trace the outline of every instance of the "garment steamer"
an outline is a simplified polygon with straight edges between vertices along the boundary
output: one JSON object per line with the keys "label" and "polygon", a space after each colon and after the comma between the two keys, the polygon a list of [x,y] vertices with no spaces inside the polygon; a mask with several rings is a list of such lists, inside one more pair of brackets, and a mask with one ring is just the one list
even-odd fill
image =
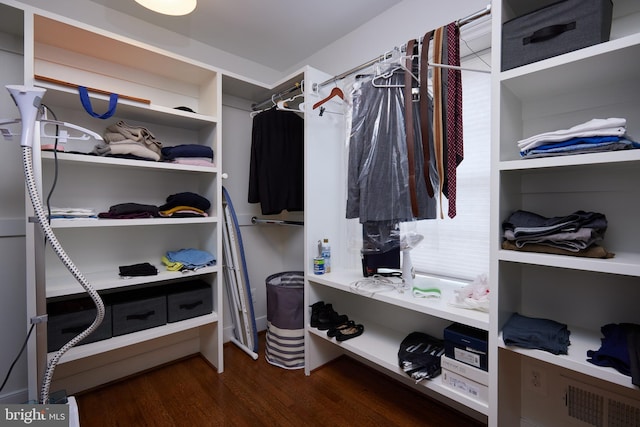
{"label": "garment steamer", "polygon": [[[97,313],[94,321],[90,326],[68,342],[56,352],[47,365],[42,381],[40,393],[40,404],[48,404],[50,387],[54,371],[61,357],[69,350],[97,329],[104,317],[105,311],[102,299],[69,258],[54,234],[44,210],[34,177],[33,164],[34,132],[42,98],[46,91],[45,89],[15,85],[5,86],[19,109],[21,120],[21,142],[24,174],[29,196],[38,222],[47,240],[56,254],[64,265],[90,296],[94,302],[97,309]],[[39,144],[35,144],[35,149],[40,150]]]}
{"label": "garment steamer", "polygon": [[414,273],[413,267],[410,255],[410,251],[417,246],[423,240],[424,236],[419,234],[405,234],[401,237],[400,248],[402,255],[402,276],[404,284],[410,289],[413,285]]}

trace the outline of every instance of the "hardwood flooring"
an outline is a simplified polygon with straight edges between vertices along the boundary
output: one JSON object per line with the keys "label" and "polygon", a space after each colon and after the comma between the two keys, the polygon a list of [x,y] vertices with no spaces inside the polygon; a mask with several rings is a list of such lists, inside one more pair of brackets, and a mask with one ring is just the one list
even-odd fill
{"label": "hardwood flooring", "polygon": [[[231,343],[224,347],[225,371],[220,375],[200,356],[191,357],[103,387],[76,395],[82,427],[122,426],[127,427],[150,426],[156,427],[173,426],[199,427],[204,426],[380,426],[478,427],[482,424],[415,391],[351,358],[342,357],[305,376],[303,370],[285,370],[268,363],[264,357],[264,345],[260,345],[259,358],[256,362]],[[264,335],[260,335],[260,342],[264,343]]]}

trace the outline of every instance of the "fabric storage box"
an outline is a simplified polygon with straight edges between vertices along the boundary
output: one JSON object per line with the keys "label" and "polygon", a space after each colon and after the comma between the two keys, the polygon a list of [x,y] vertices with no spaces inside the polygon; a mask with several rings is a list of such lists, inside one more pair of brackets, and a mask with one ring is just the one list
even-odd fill
{"label": "fabric storage box", "polygon": [[613,5],[611,0],[563,0],[503,23],[502,34],[502,71],[562,54],[609,40],[612,20],[612,13]]}
{"label": "fabric storage box", "polygon": [[[47,303],[48,322],[47,323],[47,351],[52,352],[56,351],[81,332],[87,329],[94,321],[97,311],[93,300],[88,297],[68,300],[52,301]],[[110,338],[112,337],[111,306],[105,305],[105,314],[102,322],[96,330],[87,337],[81,341],[78,345],[86,344]]]}
{"label": "fabric storage box", "polygon": [[470,365],[488,372],[488,332],[469,326],[456,323],[444,329],[445,355],[450,358]]}
{"label": "fabric storage box", "polygon": [[118,336],[163,325],[167,323],[167,296],[161,288],[148,288],[140,290],[121,292],[116,293],[109,296],[112,308],[112,320],[113,336]]}
{"label": "fabric storage box", "polygon": [[212,288],[207,282],[197,280],[173,284],[167,287],[167,321],[170,323],[208,314],[213,311]]}

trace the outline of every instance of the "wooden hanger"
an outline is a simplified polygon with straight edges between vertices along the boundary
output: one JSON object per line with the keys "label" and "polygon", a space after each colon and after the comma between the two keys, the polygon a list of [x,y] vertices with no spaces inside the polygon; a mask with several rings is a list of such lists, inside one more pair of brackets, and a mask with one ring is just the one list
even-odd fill
{"label": "wooden hanger", "polygon": [[343,91],[339,88],[335,86],[327,97],[320,101],[319,101],[313,105],[313,109],[316,109],[331,99],[337,96],[338,97],[344,100],[344,95]]}

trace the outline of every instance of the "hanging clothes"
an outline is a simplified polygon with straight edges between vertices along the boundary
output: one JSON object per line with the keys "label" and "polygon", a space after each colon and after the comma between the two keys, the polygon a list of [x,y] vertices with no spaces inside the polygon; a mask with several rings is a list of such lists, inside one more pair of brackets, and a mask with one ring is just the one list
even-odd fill
{"label": "hanging clothes", "polygon": [[304,119],[294,113],[273,108],[255,115],[253,121],[248,199],[248,203],[260,203],[262,214],[267,215],[280,214],[283,210],[292,211],[302,211],[304,207]]}
{"label": "hanging clothes", "polygon": [[[361,223],[372,221],[394,221],[398,222],[420,219],[435,218],[436,201],[427,194],[427,186],[424,177],[424,158],[419,120],[414,120],[414,162],[418,208],[418,214],[413,216],[409,184],[409,161],[405,123],[404,69],[400,69],[392,70],[375,79],[375,84],[383,87],[373,86],[374,75],[363,76],[354,86],[352,97],[352,120],[349,147],[348,173],[347,218],[359,218]],[[412,103],[414,117],[420,117],[418,103]]]}

